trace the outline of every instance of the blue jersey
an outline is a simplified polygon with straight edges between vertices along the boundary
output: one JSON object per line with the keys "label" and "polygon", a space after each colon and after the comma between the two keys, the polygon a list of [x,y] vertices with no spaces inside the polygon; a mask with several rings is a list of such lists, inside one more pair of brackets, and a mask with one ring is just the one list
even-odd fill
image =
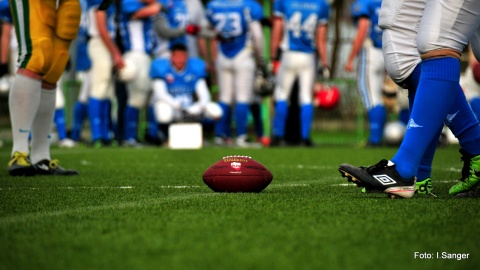
{"label": "blue jersey", "polygon": [[0,21],[11,24],[13,23],[12,17],[8,0],[0,0]]}
{"label": "blue jersey", "polygon": [[76,39],[77,43],[76,60],[76,71],[85,71],[91,68],[91,62],[87,52],[88,34],[88,16],[86,11],[88,10],[87,4],[87,0],[80,0],[80,4],[81,6],[82,12],[79,29],[78,34]]}
{"label": "blue jersey", "polygon": [[204,61],[199,58],[191,57],[188,60],[184,69],[180,71],[175,69],[168,58],[159,58],[153,61],[151,66],[150,75],[152,79],[161,79],[165,81],[167,85],[167,90],[174,99],[181,101],[182,107],[187,107],[194,103],[195,85],[199,80],[206,77],[206,66]]}
{"label": "blue jersey", "polygon": [[[95,13],[102,0],[87,0],[87,6],[86,6],[88,14],[88,32],[89,36],[94,37],[99,37],[99,35],[96,23],[95,17]],[[115,17],[116,9],[114,4],[111,4],[107,10],[105,11],[107,16],[107,28],[110,36],[113,40],[115,37],[116,28],[115,21]]]}
{"label": "blue jersey", "polygon": [[379,13],[381,6],[381,0],[358,0],[352,4],[351,11],[352,16],[355,22],[358,18],[363,17],[367,17],[371,21],[370,26],[370,37],[373,43],[374,47],[378,48],[382,48],[382,31],[378,25],[379,17]]}
{"label": "blue jersey", "polygon": [[315,42],[316,30],[319,24],[327,24],[329,16],[329,4],[324,0],[277,0],[274,4],[274,14],[283,18],[285,23],[284,36],[285,45],[287,50],[298,51],[310,53],[314,52],[316,46]]}
{"label": "blue jersey", "polygon": [[149,54],[152,53],[155,41],[155,37],[153,29],[153,21],[151,17],[139,19],[131,20],[131,17],[138,11],[146,6],[141,0],[123,0],[121,10],[121,32],[122,38],[124,45],[126,51],[142,51]]}
{"label": "blue jersey", "polygon": [[[160,0],[161,4],[167,8],[166,12],[160,15],[164,16],[169,25],[170,28],[174,29],[185,28],[189,22],[188,21],[188,15],[187,6],[184,0]],[[187,45],[186,35],[175,38],[169,40],[170,45],[179,43]]]}
{"label": "blue jersey", "polygon": [[252,21],[257,21],[261,19],[263,15],[262,7],[256,1],[250,0],[213,0],[207,4],[206,12],[208,20],[215,28],[224,41],[220,41],[220,49],[224,55],[230,58],[234,57],[234,56],[248,45],[248,24]]}

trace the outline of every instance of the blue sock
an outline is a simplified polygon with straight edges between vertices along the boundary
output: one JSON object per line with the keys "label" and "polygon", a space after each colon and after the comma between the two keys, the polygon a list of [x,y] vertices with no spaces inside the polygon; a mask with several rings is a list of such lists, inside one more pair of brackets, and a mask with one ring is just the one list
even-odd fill
{"label": "blue sock", "polygon": [[380,144],[383,136],[383,132],[386,120],[386,110],[384,106],[382,105],[377,105],[369,110],[368,114],[370,126],[370,132],[368,141],[374,144]]}
{"label": "blue sock", "polygon": [[158,132],[158,127],[157,120],[154,113],[154,107],[151,105],[149,105],[147,109],[147,133],[150,137],[159,139]]}
{"label": "blue sock", "polygon": [[93,98],[89,98],[88,105],[88,110],[89,118],[91,129],[91,133],[92,141],[100,140],[102,139],[101,126],[102,119],[101,118],[101,100],[100,100]]}
{"label": "blue sock", "polygon": [[272,133],[273,135],[278,137],[283,138],[285,134],[285,129],[288,112],[288,106],[287,101],[279,101],[277,102],[276,103],[275,110],[275,114],[273,122],[273,128]]}
{"label": "blue sock", "polygon": [[235,111],[236,131],[237,129],[236,135],[239,136],[245,135],[247,134],[248,120],[249,104],[245,103],[237,103],[235,107]]}
{"label": "blue sock", "polygon": [[419,165],[416,176],[418,181],[422,181],[426,179],[431,177],[432,164],[434,156],[438,143],[438,139],[440,136],[442,132],[443,128],[443,125],[435,134],[434,138],[431,142],[430,144],[425,151],[425,153],[422,158]]}
{"label": "blue sock", "polygon": [[129,106],[127,106],[125,112],[125,129],[124,136],[125,140],[127,140],[136,139],[137,137],[138,121],[139,117],[139,110],[133,107]]}
{"label": "blue sock", "polygon": [[314,113],[314,109],[312,104],[302,104],[300,110],[301,108],[300,117],[301,129],[301,133],[302,139],[309,139],[310,137],[311,128],[313,120]]}
{"label": "blue sock", "polygon": [[452,132],[458,139],[461,146],[467,153],[474,155],[480,154],[480,126],[477,119],[472,110],[466,99],[462,89],[458,84],[453,110],[454,111],[450,111],[445,122]]}
{"label": "blue sock", "polygon": [[221,118],[217,122],[215,126],[215,133],[217,137],[231,137],[230,131],[231,113],[231,109],[229,105],[222,102],[217,103],[219,104],[222,110],[222,114]]}
{"label": "blue sock", "polygon": [[406,178],[410,178],[416,175],[421,161],[427,149],[433,140],[437,140],[436,135],[438,130],[443,127],[444,121],[454,102],[453,95],[456,95],[455,90],[459,85],[460,69],[460,63],[457,59],[446,57],[426,60],[421,63],[421,74],[420,81],[415,96],[415,105],[412,110],[405,137],[399,149],[392,160],[396,165],[397,170],[402,177]]}
{"label": "blue sock", "polygon": [[110,141],[110,130],[112,129],[111,110],[111,101],[108,99],[102,101],[101,106],[101,118],[102,120],[101,125],[101,129],[102,139],[105,141]]}
{"label": "blue sock", "polygon": [[477,119],[480,119],[480,97],[475,97],[470,100],[470,105]]}
{"label": "blue sock", "polygon": [[[416,176],[418,181],[422,181],[426,179],[431,177],[431,168],[433,160],[434,155],[438,144],[438,139],[434,139],[427,148],[420,162],[417,172]],[[415,99],[415,96],[421,74],[421,62],[414,70],[410,76],[404,81],[408,90],[409,104],[409,108],[413,108],[413,104]],[[410,116],[410,110],[409,110],[407,118],[402,120],[407,126]],[[442,131],[441,127],[437,132],[434,138],[439,138]]]}
{"label": "blue sock", "polygon": [[56,109],[54,113],[54,121],[55,125],[58,135],[58,139],[61,140],[67,138],[66,124],[65,117],[65,112],[63,108],[59,108],[61,109]]}
{"label": "blue sock", "polygon": [[84,103],[77,101],[74,107],[73,116],[73,124],[71,138],[76,141],[80,140],[83,123],[85,119],[88,115],[88,107],[86,103]]}

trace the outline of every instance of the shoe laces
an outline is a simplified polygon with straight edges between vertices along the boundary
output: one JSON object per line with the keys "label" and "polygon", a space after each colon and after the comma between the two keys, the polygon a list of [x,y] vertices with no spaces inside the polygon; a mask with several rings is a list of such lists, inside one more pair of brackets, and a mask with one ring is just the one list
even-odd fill
{"label": "shoe laces", "polygon": [[27,165],[27,166],[31,165],[31,164],[29,160],[28,155],[22,152],[15,152],[12,159],[8,162],[8,166],[12,166],[15,162],[20,163],[23,165]]}
{"label": "shoe laces", "polygon": [[383,169],[388,166],[388,160],[382,159],[384,160],[382,160],[376,164],[368,167],[360,167],[366,169],[367,172],[370,173],[374,173],[378,171]]}
{"label": "shoe laces", "polygon": [[59,160],[55,159],[51,160],[50,159],[49,166],[51,169],[55,169],[58,168],[59,164]]}

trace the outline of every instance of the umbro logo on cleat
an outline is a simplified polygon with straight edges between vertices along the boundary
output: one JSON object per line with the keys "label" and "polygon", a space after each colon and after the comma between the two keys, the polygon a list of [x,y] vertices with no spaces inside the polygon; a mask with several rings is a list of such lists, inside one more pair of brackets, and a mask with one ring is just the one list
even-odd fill
{"label": "umbro logo on cleat", "polygon": [[381,174],[383,175],[373,175],[373,177],[383,185],[389,185],[394,184],[397,182],[389,176],[385,174]]}

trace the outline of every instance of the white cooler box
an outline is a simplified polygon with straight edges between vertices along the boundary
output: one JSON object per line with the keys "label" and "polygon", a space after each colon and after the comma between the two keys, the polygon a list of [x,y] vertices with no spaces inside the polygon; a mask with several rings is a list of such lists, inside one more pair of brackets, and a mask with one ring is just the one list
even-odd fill
{"label": "white cooler box", "polygon": [[169,148],[174,149],[201,149],[203,145],[203,138],[202,125],[199,123],[175,123],[169,125]]}

